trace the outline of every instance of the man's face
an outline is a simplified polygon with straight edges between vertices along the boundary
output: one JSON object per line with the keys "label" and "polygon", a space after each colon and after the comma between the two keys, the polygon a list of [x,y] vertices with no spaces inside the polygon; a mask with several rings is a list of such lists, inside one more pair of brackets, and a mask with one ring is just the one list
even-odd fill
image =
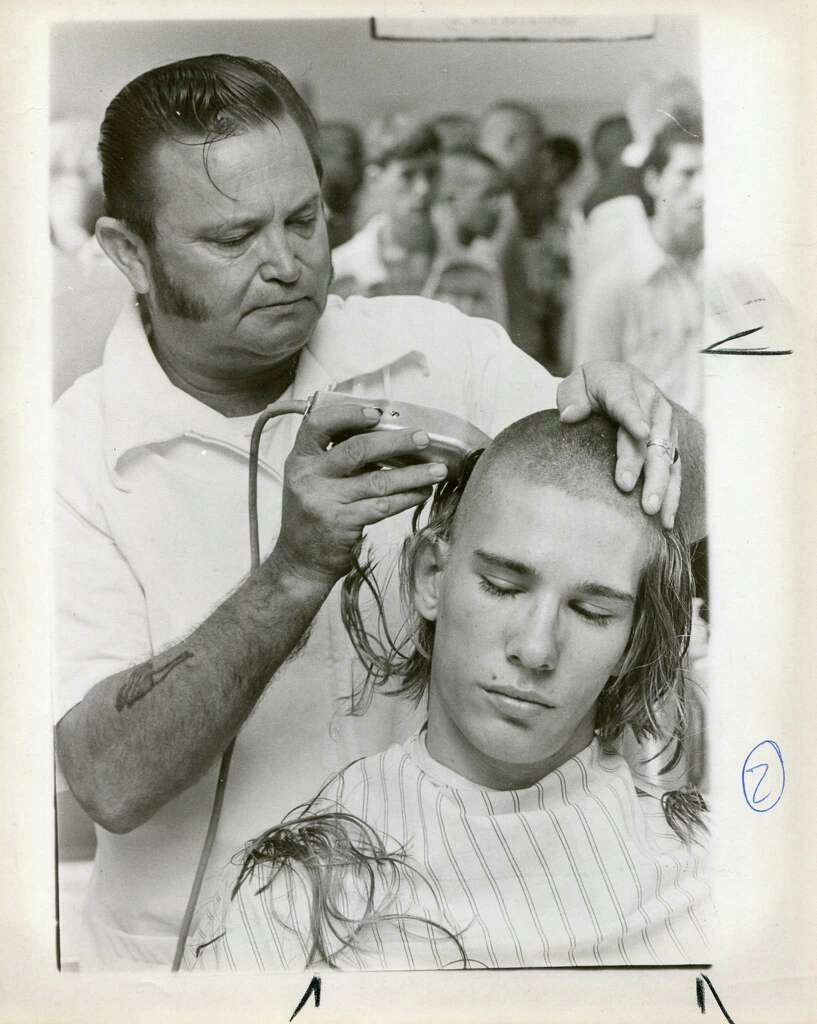
{"label": "man's face", "polygon": [[433,755],[472,781],[494,788],[519,788],[533,783],[590,743],[593,733],[594,704],[610,676],[615,675],[630,638],[638,584],[649,554],[648,533],[636,517],[630,517],[595,499],[573,497],[557,489],[516,478],[507,485],[480,482],[481,500],[456,527],[439,580],[429,702],[429,749]]}
{"label": "man's face", "polygon": [[149,289],[147,300],[165,358],[183,375],[211,381],[251,378],[289,359],[306,344],[324,308],[331,275],[329,251],[316,171],[300,130],[288,117],[279,123],[250,130],[205,147],[164,142],[155,151],[151,169],[156,190],[156,238],[149,248]]}
{"label": "man's face", "polygon": [[539,154],[542,138],[538,125],[521,111],[499,110],[488,115],[481,124],[479,135],[479,148],[494,160],[507,174],[517,188],[531,188],[540,176],[540,163]]}
{"label": "man's face", "polygon": [[500,215],[499,199],[503,191],[503,184],[497,171],[488,165],[471,157],[457,154],[446,154],[442,160],[438,201],[449,206],[463,245],[478,237],[490,237],[497,228]]}
{"label": "man's face", "polygon": [[396,229],[403,233],[427,229],[430,222],[431,207],[436,198],[439,175],[439,157],[435,153],[408,159],[393,159],[380,171],[377,180],[377,190],[381,208],[392,221]]}
{"label": "man's face", "polygon": [[655,200],[655,213],[665,226],[665,234],[670,240],[674,250],[686,255],[696,255],[703,249],[703,220],[704,178],[703,147],[698,144],[681,144],[672,146],[669,161],[660,174],[653,172],[648,181],[648,186]]}

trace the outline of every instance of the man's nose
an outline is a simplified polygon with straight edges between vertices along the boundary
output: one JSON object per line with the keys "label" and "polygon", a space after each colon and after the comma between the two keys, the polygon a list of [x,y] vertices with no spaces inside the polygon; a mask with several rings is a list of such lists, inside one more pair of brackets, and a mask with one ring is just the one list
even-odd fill
{"label": "man's nose", "polygon": [[513,664],[534,671],[552,670],[556,668],[559,655],[559,613],[558,604],[554,601],[541,601],[521,611],[519,619],[511,627],[506,646],[507,659]]}
{"label": "man's nose", "polygon": [[261,241],[262,247],[260,255],[261,259],[259,271],[265,281],[280,281],[286,284],[294,284],[298,279],[301,272],[301,266],[292,250],[285,232],[275,229],[267,232]]}

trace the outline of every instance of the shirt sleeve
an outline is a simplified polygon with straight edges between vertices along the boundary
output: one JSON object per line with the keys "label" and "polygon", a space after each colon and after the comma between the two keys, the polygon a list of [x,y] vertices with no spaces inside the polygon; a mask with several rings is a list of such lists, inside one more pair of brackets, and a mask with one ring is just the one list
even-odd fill
{"label": "shirt sleeve", "polygon": [[472,320],[476,335],[472,347],[471,372],[467,387],[472,421],[492,437],[518,419],[542,410],[555,408],[557,388],[560,380],[515,345],[500,325],[487,320]]}
{"label": "shirt sleeve", "polygon": [[54,711],[57,723],[98,681],[148,658],[152,653],[144,594],[131,568],[111,536],[62,496],[57,495],[55,512],[55,678]]}

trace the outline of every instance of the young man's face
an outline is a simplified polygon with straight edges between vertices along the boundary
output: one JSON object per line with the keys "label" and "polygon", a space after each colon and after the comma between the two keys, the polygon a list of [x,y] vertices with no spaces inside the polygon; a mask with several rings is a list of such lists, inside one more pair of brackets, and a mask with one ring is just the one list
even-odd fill
{"label": "young man's face", "polygon": [[596,499],[577,498],[556,489],[514,478],[508,486],[480,482],[481,502],[456,527],[437,583],[436,626],[429,696],[428,744],[432,756],[472,781],[494,788],[522,788],[532,784],[592,742],[595,701],[610,677],[615,675],[629,641],[639,580],[650,553],[646,526]]}
{"label": "young man's face", "polygon": [[438,201],[449,206],[463,244],[468,244],[476,237],[490,237],[498,226],[500,214],[499,200],[504,188],[499,172],[487,164],[468,155],[446,154],[442,160]]}
{"label": "young man's face", "polygon": [[655,201],[655,217],[661,219],[665,227],[665,235],[670,241],[674,251],[684,255],[696,255],[703,249],[703,220],[704,176],[703,147],[699,144],[681,144],[672,146],[668,163],[660,173],[648,172],[645,182]]}
{"label": "young man's face", "polygon": [[203,163],[203,146],[165,142],[156,149],[151,168],[156,188],[156,238],[150,250],[148,302],[155,320],[171,327],[162,333],[163,354],[183,375],[206,381],[250,377],[283,362],[305,346],[324,308],[331,274],[328,244],[317,175],[302,133],[289,118],[276,125],[253,129],[214,143],[206,149],[207,169]]}
{"label": "young man's face", "polygon": [[377,180],[377,191],[381,208],[392,221],[395,228],[402,233],[427,229],[430,223],[431,207],[436,198],[439,174],[439,157],[434,153],[407,159],[393,159],[380,171]]}

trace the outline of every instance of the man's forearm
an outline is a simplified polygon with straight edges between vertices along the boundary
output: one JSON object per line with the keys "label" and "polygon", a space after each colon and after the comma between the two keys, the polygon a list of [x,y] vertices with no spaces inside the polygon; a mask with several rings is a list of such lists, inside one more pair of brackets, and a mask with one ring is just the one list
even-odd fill
{"label": "man's forearm", "polygon": [[100,681],[60,722],[57,728],[57,749],[64,774],[77,799],[97,822],[114,832],[126,832],[147,820],[162,806],[197,780],[223,751],[251,711],[273,673],[292,652],[331,589],[329,582],[305,580],[286,571],[274,553],[188,637],[147,662]]}

